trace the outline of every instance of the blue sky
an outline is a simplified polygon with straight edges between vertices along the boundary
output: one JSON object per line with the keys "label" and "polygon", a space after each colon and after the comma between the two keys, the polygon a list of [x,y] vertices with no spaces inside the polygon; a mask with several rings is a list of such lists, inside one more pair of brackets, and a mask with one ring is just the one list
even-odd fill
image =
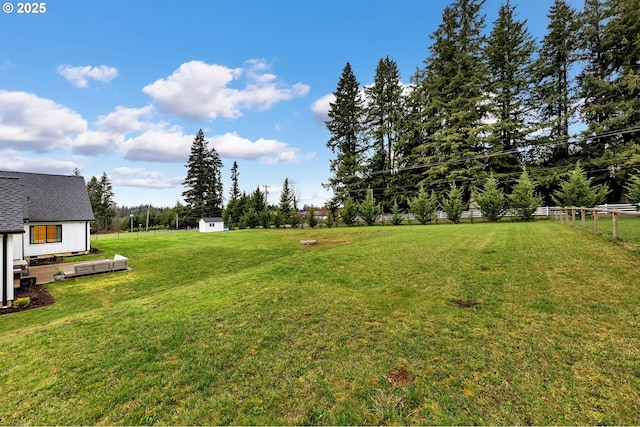
{"label": "blue sky", "polygon": [[[387,55],[397,62],[404,84],[428,55],[429,38],[440,22],[446,0],[420,0],[262,1],[199,0],[183,1],[58,0],[45,2],[44,14],[17,14],[18,2],[10,1],[15,11],[0,16],[0,170],[69,174],[77,167],[86,180],[106,172],[112,181],[118,205],[152,204],[172,207],[181,197],[189,148],[197,131],[202,128],[209,143],[222,156],[225,197],[229,196],[231,164],[238,161],[240,188],[248,193],[257,187],[269,186],[269,203],[277,203],[284,178],[293,182],[302,204],[322,205],[332,195],[320,185],[328,180],[331,152],[326,146],[329,134],[324,125],[330,97],[348,60],[360,84],[371,84],[378,61]],[[512,0],[534,36],[541,38],[546,32],[548,10],[553,0]],[[487,0],[484,10],[489,29],[503,1]]]}

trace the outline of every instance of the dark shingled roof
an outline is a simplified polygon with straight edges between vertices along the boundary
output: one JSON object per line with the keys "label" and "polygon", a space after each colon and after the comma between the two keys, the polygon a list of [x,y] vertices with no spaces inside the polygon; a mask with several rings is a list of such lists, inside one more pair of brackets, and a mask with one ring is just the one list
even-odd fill
{"label": "dark shingled roof", "polygon": [[0,177],[0,233],[24,233],[23,220],[23,198],[22,189],[17,178]]}
{"label": "dark shingled roof", "polygon": [[[23,193],[23,201],[26,197],[26,207],[23,218],[31,222],[74,221],[92,221],[94,218],[84,178],[79,176],[54,175],[5,171],[0,171],[0,177],[8,177],[17,178]],[[0,200],[5,203],[4,191],[0,191]]]}
{"label": "dark shingled roof", "polygon": [[210,218],[202,218],[202,220],[206,223],[212,223],[223,222],[223,219],[220,217],[214,217]]}

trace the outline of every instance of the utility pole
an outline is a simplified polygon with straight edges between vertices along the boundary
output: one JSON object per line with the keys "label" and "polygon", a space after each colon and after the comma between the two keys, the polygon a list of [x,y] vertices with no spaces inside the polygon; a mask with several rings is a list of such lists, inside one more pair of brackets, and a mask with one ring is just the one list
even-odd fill
{"label": "utility pole", "polygon": [[268,207],[268,190],[269,186],[267,185],[263,185],[264,191],[264,202],[265,208]]}
{"label": "utility pole", "polygon": [[146,224],[146,230],[148,233],[149,229],[149,204],[147,209]]}

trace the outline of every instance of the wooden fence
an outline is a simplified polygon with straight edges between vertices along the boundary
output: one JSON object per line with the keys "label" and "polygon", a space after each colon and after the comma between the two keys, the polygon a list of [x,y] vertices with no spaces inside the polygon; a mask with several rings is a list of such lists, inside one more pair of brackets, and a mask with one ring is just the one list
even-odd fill
{"label": "wooden fence", "polygon": [[554,207],[550,208],[550,214],[551,218],[563,223],[575,226],[579,219],[581,228],[586,229],[586,218],[589,216],[593,218],[593,230],[597,235],[600,231],[598,220],[604,218],[612,218],[612,235],[614,239],[618,239],[618,219],[622,216],[640,217],[640,212],[638,212],[635,205],[623,204],[618,204],[614,205],[602,205],[591,208],[581,207]]}

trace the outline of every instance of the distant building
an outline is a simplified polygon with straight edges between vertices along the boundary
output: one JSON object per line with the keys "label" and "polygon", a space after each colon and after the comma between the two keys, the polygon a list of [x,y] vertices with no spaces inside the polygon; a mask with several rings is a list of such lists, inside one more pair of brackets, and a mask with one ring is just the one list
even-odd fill
{"label": "distant building", "polygon": [[199,222],[199,232],[217,232],[224,231],[224,222],[222,218],[218,217],[212,218],[202,218]]}

